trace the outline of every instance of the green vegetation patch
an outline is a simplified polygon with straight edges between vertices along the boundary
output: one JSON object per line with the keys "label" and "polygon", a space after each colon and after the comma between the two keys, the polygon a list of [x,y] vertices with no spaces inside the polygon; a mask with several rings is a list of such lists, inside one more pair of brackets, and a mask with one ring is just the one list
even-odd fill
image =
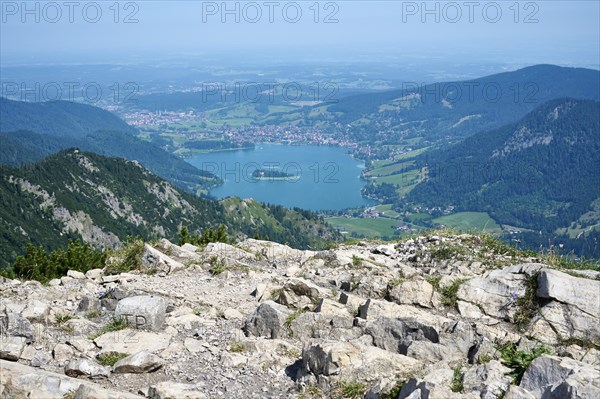
{"label": "green vegetation patch", "polygon": [[127,354],[123,353],[103,353],[105,354],[100,354],[98,357],[98,361],[101,365],[108,366],[113,366],[120,360],[128,356]]}
{"label": "green vegetation patch", "polygon": [[457,213],[443,216],[433,219],[433,223],[442,225],[464,231],[472,231],[500,232],[501,228],[486,212],[459,212]]}
{"label": "green vegetation patch", "polygon": [[502,363],[513,370],[508,375],[512,376],[514,384],[519,385],[525,372],[533,360],[544,354],[549,354],[550,350],[543,346],[536,347],[531,351],[522,351],[518,350],[516,344],[510,343],[499,348]]}
{"label": "green vegetation patch", "polygon": [[332,226],[350,234],[352,233],[369,238],[374,238],[389,237],[393,236],[395,232],[394,227],[403,223],[401,221],[387,218],[352,218],[332,217],[325,220]]}

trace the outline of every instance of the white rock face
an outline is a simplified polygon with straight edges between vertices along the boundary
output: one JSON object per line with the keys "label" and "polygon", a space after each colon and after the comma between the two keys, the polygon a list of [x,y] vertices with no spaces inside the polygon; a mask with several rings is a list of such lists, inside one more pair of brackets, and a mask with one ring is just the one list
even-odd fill
{"label": "white rock face", "polygon": [[142,265],[145,270],[154,270],[168,274],[184,269],[185,267],[182,263],[178,262],[149,245],[145,243],[144,251],[142,255]]}
{"label": "white rock face", "polygon": [[166,307],[166,301],[162,298],[154,296],[147,296],[136,296],[124,298],[117,303],[114,316],[124,318],[128,324],[137,329],[148,329],[154,331],[158,331],[163,329],[165,321]]}
{"label": "white rock face", "polygon": [[139,331],[128,329],[107,333],[93,340],[101,349],[100,354],[109,353],[120,353],[133,354],[144,351],[152,353],[158,352],[167,348],[172,338],[171,335],[163,333],[155,333],[143,331]]}
{"label": "white rock face", "polygon": [[596,398],[600,397],[600,367],[594,366],[567,358],[562,358],[555,356],[544,355],[534,360],[526,371],[521,382],[520,387],[525,389],[537,398]]}
{"label": "white rock face", "polygon": [[16,361],[20,358],[23,351],[26,345],[26,339],[23,337],[10,336],[12,337],[2,337],[0,340],[0,359],[3,359],[12,361]]}
{"label": "white rock face", "polygon": [[544,269],[539,273],[538,282],[537,296],[541,298],[547,298],[571,305],[577,308],[581,311],[595,318],[600,318],[600,281],[574,277],[556,270]]}
{"label": "white rock face", "polygon": [[88,279],[98,281],[100,281],[104,275],[104,271],[101,269],[91,269],[85,273],[85,277]]}
{"label": "white rock face", "polygon": [[77,396],[75,397],[106,399],[110,398],[131,399],[140,399],[140,396],[124,391],[107,389],[91,381],[84,379],[77,379],[65,375],[47,371],[27,366],[19,363],[0,360],[1,377],[0,396],[8,398],[21,398],[56,399],[64,398],[67,394],[77,392],[86,392],[86,395]]}
{"label": "white rock face", "polygon": [[180,383],[172,381],[165,381],[151,386],[149,390],[149,397],[160,399],[206,399],[207,397],[197,385],[191,384]]}
{"label": "white rock face", "polygon": [[[341,382],[358,382],[365,385],[365,399],[378,399],[400,381],[406,381],[400,399],[495,399],[505,391],[510,399],[597,397],[600,352],[590,348],[600,343],[595,294],[597,272],[581,272],[592,279],[575,278],[524,258],[487,255],[480,238],[472,235],[440,236],[426,236],[383,246],[367,241],[319,252],[301,251],[265,241],[247,240],[237,244],[211,244],[204,248],[174,245],[165,240],[148,252],[145,269],[163,268],[160,273],[131,272],[105,277],[100,269],[86,273],[85,281],[72,273],[54,286],[0,279],[0,352],[12,362],[1,360],[0,398],[25,397],[36,399],[72,397],[92,399],[129,398],[137,395],[114,393],[123,390],[154,398],[297,398],[302,396],[338,397]],[[552,349],[554,356],[543,356],[532,363],[520,388],[509,384],[508,368],[498,360],[497,345],[515,343],[521,351],[529,351],[542,342]],[[538,282],[539,310],[521,332],[512,322],[521,296]],[[429,282],[433,276],[442,288],[459,279],[463,280],[456,306],[442,304],[441,299],[448,295]],[[430,254],[445,244],[464,246],[460,259],[434,259]],[[114,317],[128,317],[129,329],[106,333],[92,341],[88,337],[109,325]],[[129,355],[110,368],[95,363],[99,355],[120,353]],[[217,277],[208,272],[211,257],[224,260],[228,270]],[[171,264],[183,261],[196,264],[171,274]],[[101,312],[92,313],[100,292],[108,292],[110,297],[102,299]],[[452,392],[458,366],[463,392]],[[80,379],[45,372],[64,369]],[[89,378],[103,378],[102,385],[117,391],[105,391]],[[55,314],[69,314],[76,318],[60,322]],[[532,280],[540,271],[540,281]]]}
{"label": "white rock face", "polygon": [[389,293],[390,299],[399,304],[403,304],[416,305],[427,308],[433,307],[433,303],[432,300],[434,292],[433,286],[423,279],[414,279],[412,280],[405,281],[393,288]]}
{"label": "white rock face", "polygon": [[517,309],[516,304],[516,299],[525,295],[527,280],[540,269],[543,265],[535,264],[523,264],[489,272],[487,275],[470,279],[461,285],[457,293],[458,299],[475,305],[482,309],[485,314],[501,319],[508,320],[512,320]]}
{"label": "white rock face", "polygon": [[348,379],[361,377],[365,379],[382,378],[386,376],[391,376],[401,373],[408,373],[415,370],[420,362],[414,359],[378,348],[365,345],[357,341],[352,342],[325,341],[307,346],[302,352],[303,370],[316,376],[335,376],[343,373],[344,378]]}
{"label": "white rock face", "polygon": [[49,312],[49,308],[48,304],[39,300],[33,300],[28,301],[27,306],[23,312],[22,311],[22,316],[32,322],[45,322],[48,316]]}
{"label": "white rock face", "polygon": [[64,369],[67,376],[74,377],[84,376],[88,377],[92,379],[103,378],[107,378],[110,374],[109,369],[100,365],[92,360],[83,358],[81,359],[75,359],[70,361],[66,364]]}
{"label": "white rock face", "polygon": [[154,371],[161,367],[163,364],[163,360],[159,357],[151,353],[144,351],[142,351],[124,358],[116,362],[113,368],[113,373],[146,373]]}
{"label": "white rock face", "polygon": [[85,274],[81,272],[73,270],[69,270],[67,273],[67,276],[75,279],[82,280],[86,278]]}

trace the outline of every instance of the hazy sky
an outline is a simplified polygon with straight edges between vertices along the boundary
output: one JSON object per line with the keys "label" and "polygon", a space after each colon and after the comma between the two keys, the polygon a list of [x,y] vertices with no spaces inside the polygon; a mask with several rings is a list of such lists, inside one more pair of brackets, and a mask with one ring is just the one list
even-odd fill
{"label": "hazy sky", "polygon": [[95,60],[118,58],[124,60],[141,55],[160,59],[162,55],[180,53],[215,55],[253,54],[257,57],[277,55],[291,59],[308,57],[314,54],[324,57],[352,57],[372,53],[387,53],[398,56],[425,57],[435,56],[452,60],[464,58],[472,60],[502,60],[509,62],[551,63],[589,66],[600,64],[600,1],[442,1],[438,2],[382,1],[258,1],[254,2],[158,1],[143,0],[130,2],[100,1],[70,1],[66,0],[30,2],[0,0],[0,62],[5,65],[25,59],[41,62],[47,59],[84,60],[95,54]]}

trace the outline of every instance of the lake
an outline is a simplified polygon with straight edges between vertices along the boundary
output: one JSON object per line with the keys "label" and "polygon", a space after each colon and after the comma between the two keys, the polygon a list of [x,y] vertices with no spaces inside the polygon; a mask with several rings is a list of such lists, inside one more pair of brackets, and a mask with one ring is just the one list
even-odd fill
{"label": "lake", "polygon": [[[337,210],[374,204],[361,196],[360,191],[365,183],[360,180],[360,174],[365,164],[347,154],[347,149],[337,147],[306,145],[295,146],[271,144],[258,144],[255,149],[206,153],[195,156],[186,161],[199,168],[213,173],[224,180],[224,184],[214,189],[209,193],[218,198],[237,196],[243,198],[253,198],[262,202],[312,210]],[[251,175],[257,169],[276,170],[294,177],[256,179]]]}

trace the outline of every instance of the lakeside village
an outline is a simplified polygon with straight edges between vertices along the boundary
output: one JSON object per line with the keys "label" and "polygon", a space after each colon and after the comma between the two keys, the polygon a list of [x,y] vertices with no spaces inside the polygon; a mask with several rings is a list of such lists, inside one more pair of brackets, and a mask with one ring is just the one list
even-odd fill
{"label": "lakeside village", "polygon": [[350,140],[326,134],[322,130],[314,128],[301,128],[293,126],[267,126],[247,125],[239,127],[233,127],[224,123],[222,127],[216,127],[208,128],[209,118],[193,110],[179,112],[169,111],[159,111],[153,112],[149,111],[129,112],[123,114],[124,119],[132,126],[142,129],[165,129],[169,128],[174,129],[174,125],[183,125],[175,129],[178,133],[185,134],[187,140],[202,139],[221,139],[236,143],[251,143],[255,144],[263,143],[298,144],[329,145],[353,149],[358,147],[357,143]]}

